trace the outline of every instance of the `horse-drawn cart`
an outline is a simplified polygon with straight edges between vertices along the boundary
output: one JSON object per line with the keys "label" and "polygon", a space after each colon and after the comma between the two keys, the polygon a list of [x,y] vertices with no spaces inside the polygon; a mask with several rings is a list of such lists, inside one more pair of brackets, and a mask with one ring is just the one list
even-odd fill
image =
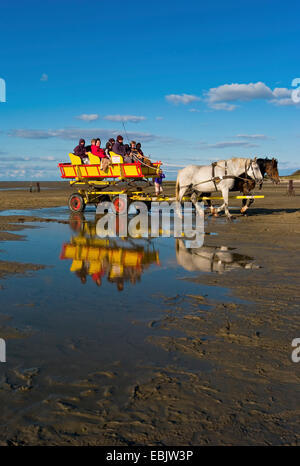
{"label": "horse-drawn cart", "polygon": [[128,163],[123,163],[122,156],[111,153],[111,163],[106,170],[102,169],[98,157],[88,153],[90,164],[83,164],[79,157],[71,153],[69,155],[71,163],[59,163],[62,178],[70,180],[70,185],[76,185],[78,191],[70,196],[69,201],[69,207],[72,212],[82,212],[87,204],[91,204],[98,205],[99,202],[109,201],[113,202],[117,214],[123,210],[122,202],[119,197],[120,194],[127,194],[129,199],[150,201],[153,199],[144,192],[142,188],[136,186],[138,181],[143,182],[150,186],[149,181],[158,175],[162,162],[155,162],[149,165],[142,162]]}
{"label": "horse-drawn cart", "polygon": [[[69,155],[71,163],[59,163],[62,178],[70,181],[71,186],[76,186],[78,190],[70,196],[68,202],[70,210],[74,212],[83,212],[87,204],[99,205],[99,203],[109,201],[113,203],[116,213],[124,212],[131,202],[136,201],[143,201],[150,210],[152,200],[158,202],[163,201],[172,202],[176,200],[178,196],[170,197],[162,195],[155,196],[143,188],[151,185],[150,180],[158,176],[162,162],[160,161],[149,164],[138,161],[134,163],[124,163],[122,156],[110,152],[111,160],[110,165],[103,169],[98,157],[89,153],[89,164],[83,164],[81,158],[71,153]],[[200,192],[196,199],[201,201],[207,200],[210,206],[210,201],[216,199],[223,199],[223,196],[211,196]],[[255,196],[251,194],[240,196],[230,196],[231,198],[252,200],[265,196]],[[187,193],[180,200],[180,202],[191,200],[191,196]],[[127,205],[120,195],[127,194]],[[216,181],[212,178],[214,185],[216,185]],[[227,176],[227,178],[233,178],[233,176]]]}

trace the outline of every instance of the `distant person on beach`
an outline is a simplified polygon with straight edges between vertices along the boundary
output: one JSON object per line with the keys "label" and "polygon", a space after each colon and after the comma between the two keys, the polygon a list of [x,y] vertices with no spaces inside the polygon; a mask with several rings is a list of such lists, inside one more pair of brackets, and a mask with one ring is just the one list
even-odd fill
{"label": "distant person on beach", "polygon": [[76,155],[79,156],[83,164],[89,163],[89,160],[86,152],[85,141],[85,140],[81,138],[79,141],[79,144],[75,147],[73,152],[75,156]]}

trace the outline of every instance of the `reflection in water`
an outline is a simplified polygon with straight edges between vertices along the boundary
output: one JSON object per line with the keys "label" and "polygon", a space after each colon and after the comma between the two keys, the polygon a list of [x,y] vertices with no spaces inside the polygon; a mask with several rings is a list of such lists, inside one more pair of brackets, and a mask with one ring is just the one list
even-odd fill
{"label": "reflection in water", "polygon": [[176,239],[176,257],[178,265],[189,271],[213,272],[222,273],[241,268],[246,269],[256,269],[260,267],[253,262],[253,258],[233,252],[230,248],[224,246],[218,247],[205,245],[199,248],[188,249],[185,245],[184,239]]}
{"label": "reflection in water", "polygon": [[[61,259],[67,259],[72,260],[70,269],[84,285],[89,278],[98,286],[101,286],[104,278],[111,283],[115,283],[118,290],[123,291],[125,282],[133,284],[139,282],[143,273],[152,265],[160,265],[158,242],[156,238],[143,238],[143,231],[140,231],[140,238],[123,237],[111,237],[103,238],[99,237],[98,221],[100,217],[96,216],[93,221],[86,221],[82,214],[73,214],[70,219],[70,226],[74,234],[68,243],[63,244],[61,255]],[[219,247],[204,245],[198,248],[188,248],[184,239],[176,239],[176,257],[178,265],[188,271],[193,272],[198,271],[208,273],[213,272],[222,273],[238,269],[255,269],[260,267],[254,263],[253,258],[233,252],[232,248],[223,246]],[[161,229],[160,233],[164,233]]]}
{"label": "reflection in water", "polygon": [[158,252],[150,241],[140,241],[129,238],[108,238],[102,239],[97,236],[97,218],[93,221],[85,221],[83,216],[76,214],[70,218],[70,227],[76,234],[71,239],[69,243],[63,244],[61,259],[72,259],[70,270],[78,276],[82,284],[86,283],[89,275],[97,286],[101,286],[103,278],[107,277],[108,282],[115,283],[119,291],[124,290],[124,283],[127,281],[134,284],[140,280],[143,272],[153,264],[160,265]]}

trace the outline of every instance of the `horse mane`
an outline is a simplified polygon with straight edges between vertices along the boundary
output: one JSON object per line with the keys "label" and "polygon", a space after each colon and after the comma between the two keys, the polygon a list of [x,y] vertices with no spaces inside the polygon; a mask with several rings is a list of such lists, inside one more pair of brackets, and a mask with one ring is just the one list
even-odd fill
{"label": "horse mane", "polygon": [[278,161],[277,159],[273,157],[272,159],[271,159],[267,157],[263,158],[259,158],[258,157],[257,162],[275,162],[273,163],[277,165]]}
{"label": "horse mane", "polygon": [[235,157],[231,158],[233,159],[229,159],[233,162],[239,164],[240,167],[243,168],[245,167],[245,164],[250,164],[251,159],[249,158],[245,158],[239,157],[241,158]]}

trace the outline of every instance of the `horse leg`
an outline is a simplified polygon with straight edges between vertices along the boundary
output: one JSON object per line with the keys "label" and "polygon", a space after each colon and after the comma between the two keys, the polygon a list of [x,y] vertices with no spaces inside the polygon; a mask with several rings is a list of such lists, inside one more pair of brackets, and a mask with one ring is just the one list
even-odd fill
{"label": "horse leg", "polygon": [[[247,179],[243,184],[243,186],[242,193],[245,195],[251,195],[251,191],[255,188],[255,184],[254,180]],[[241,213],[244,215],[250,206],[254,201],[253,199],[243,199],[242,203],[243,205],[241,209]]]}
{"label": "horse leg", "polygon": [[[208,208],[209,208],[212,215],[217,216],[218,216],[218,215],[215,208],[214,208],[212,204],[211,199],[208,199],[206,200],[207,204]],[[205,193],[206,198],[211,196],[211,193]]]}
{"label": "horse leg", "polygon": [[249,207],[248,202],[247,203],[248,199],[243,199],[242,202],[242,207],[240,211],[244,216],[246,212]]}
{"label": "horse leg", "polygon": [[224,209],[225,210],[225,214],[229,220],[230,218],[231,220],[231,216],[232,217],[229,211],[228,206],[229,192],[228,188],[226,188],[221,190],[224,202],[222,206],[220,206],[217,210],[218,212]]}
{"label": "horse leg", "polygon": [[190,198],[192,203],[193,203],[194,206],[196,211],[199,213],[198,206],[197,207],[198,194],[197,196],[196,192],[193,192]]}
{"label": "horse leg", "polygon": [[182,218],[182,201],[184,196],[186,192],[186,187],[179,187],[178,189],[178,193],[176,196],[176,213],[179,218]]}

